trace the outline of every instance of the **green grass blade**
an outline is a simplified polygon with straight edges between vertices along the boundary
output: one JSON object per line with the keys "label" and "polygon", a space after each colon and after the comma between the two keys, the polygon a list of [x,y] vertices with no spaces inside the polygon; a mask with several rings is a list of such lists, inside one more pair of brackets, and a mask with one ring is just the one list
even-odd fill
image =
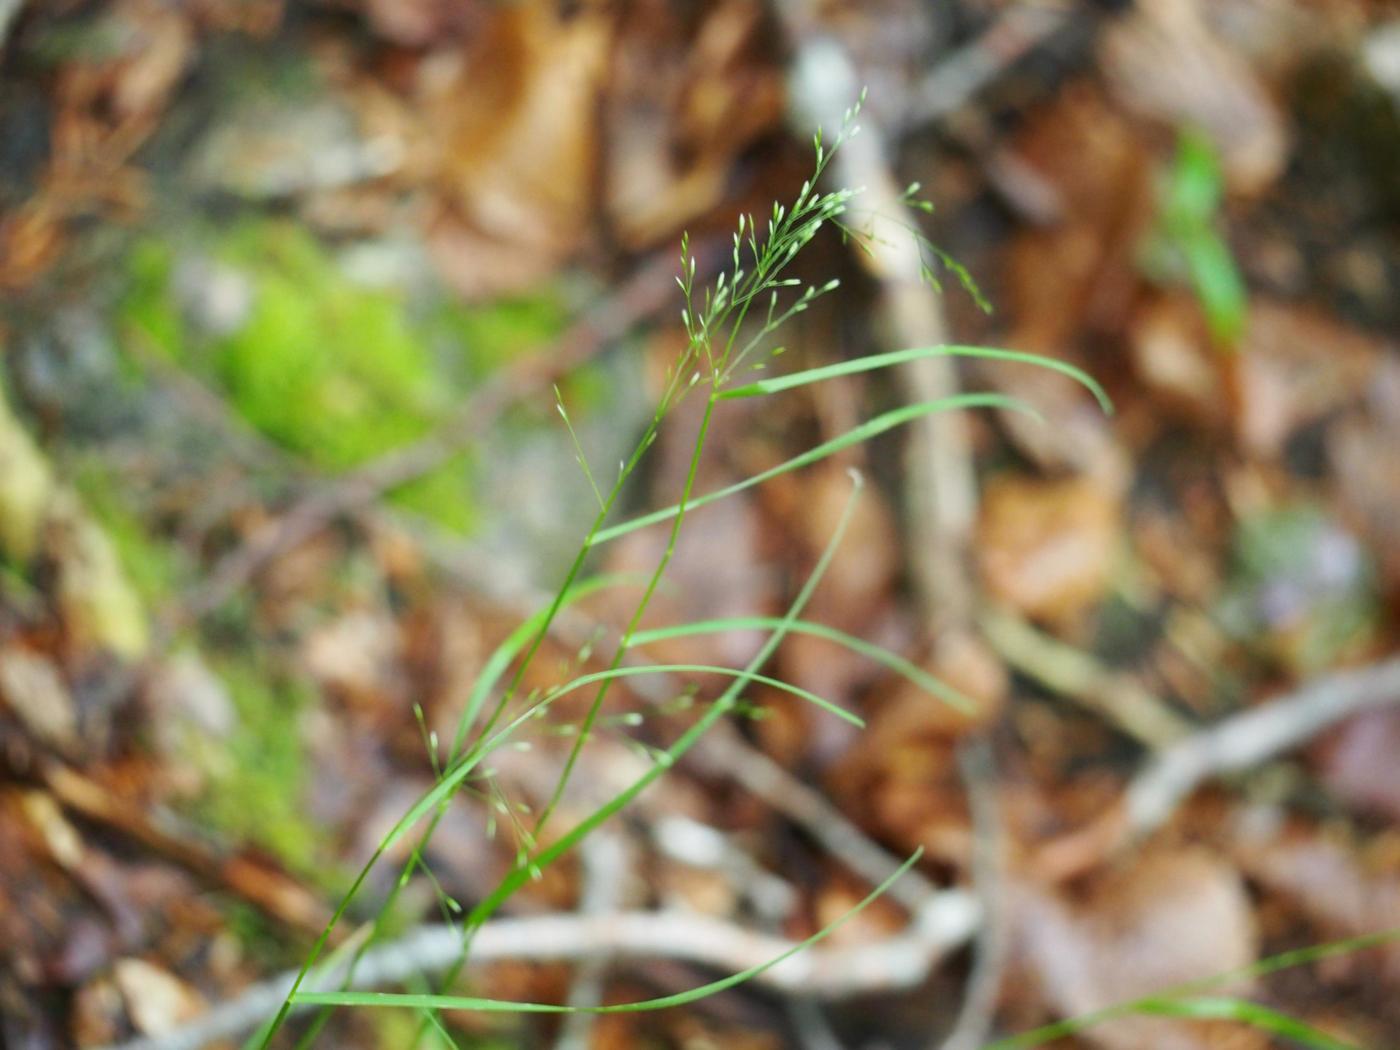
{"label": "green grass blade", "polygon": [[294,1001],[304,1004],[335,1006],[392,1007],[435,1010],[450,1009],[490,1012],[547,1013],[551,1014],[590,1013],[602,1014],[648,1012],[685,1005],[749,981],[825,938],[884,894],[894,882],[916,863],[922,853],[921,848],[861,901],[816,933],[768,961],[693,989],[671,995],[630,1003],[582,1007],[543,1003],[521,1002],[439,994],[356,992],[298,993]]}
{"label": "green grass blade", "polygon": [[1239,1022],[1268,1033],[1285,1037],[1313,1050],[1361,1050],[1356,1045],[1342,1041],[1298,1019],[1258,1003],[1231,997],[1199,997],[1181,999],[1167,998],[1139,1000],[1135,1012],[1148,1015],[1207,1020],[1227,1020]]}
{"label": "green grass blade", "polygon": [[1185,1001],[1194,996],[1196,1002],[1227,1001],[1238,1004],[1240,1000],[1213,1000],[1198,996],[1204,991],[1344,955],[1383,946],[1400,940],[1400,928],[1385,930],[1280,953],[1244,967],[1167,989],[1159,993],[1046,1025],[1028,1032],[1005,1038],[987,1046],[982,1050],[1027,1050],[1078,1032],[1108,1020],[1139,1012],[1150,1012],[1143,1009],[1144,1004],[1155,1006],[1166,1001]]}
{"label": "green grass blade", "polygon": [[1262,976],[1331,958],[1387,945],[1400,939],[1400,927],[1389,929],[1296,949],[1275,955],[1235,971],[1176,989],[1177,994],[1188,994],[1206,990],[1236,981]]}
{"label": "green grass blade", "polygon": [[1243,335],[1248,321],[1248,291],[1225,242],[1209,227],[1194,232],[1183,241],[1182,248],[1190,273],[1191,281],[1199,299],[1211,333],[1221,347],[1227,350],[1235,349]]}
{"label": "green grass blade", "polygon": [[[974,702],[956,689],[904,658],[883,647],[826,625],[809,621],[796,621],[788,626],[789,633],[813,636],[838,644],[876,663],[938,699],[962,711],[970,713],[976,708]],[[736,631],[771,630],[782,621],[776,617],[734,617],[693,622],[638,632],[632,637],[631,646],[637,647],[677,638]]]}
{"label": "green grass blade", "polygon": [[864,728],[865,723],[859,716],[816,694],[787,682],[747,670],[741,670],[718,665],[682,663],[611,668],[578,676],[545,696],[544,703],[551,703],[565,695],[594,683],[616,679],[661,673],[690,674],[710,674],[743,679],[768,686],[798,697],[856,726]]}
{"label": "green grass blade", "polygon": [[679,664],[629,668],[616,668],[577,678],[501,728],[490,738],[474,746],[470,752],[445,770],[437,782],[419,798],[382,839],[376,856],[388,850],[415,824],[452,796],[460,785],[495,748],[503,744],[517,728],[536,714],[542,705],[552,702],[568,692],[594,682],[614,678],[669,671],[677,673],[712,673],[731,677],[736,680],[722,698],[729,697],[731,704],[744,684],[756,681],[794,694],[858,726],[865,724],[857,716],[815,694],[749,669],[741,670],[713,665]]}
{"label": "green grass blade", "polygon": [[955,356],[1014,361],[1049,369],[1069,377],[1084,386],[1095,398],[1105,413],[1112,414],[1112,402],[1100,384],[1082,369],[1057,359],[1021,351],[961,345],[940,345],[907,349],[857,358],[782,376],[768,378],[722,392],[719,396],[723,399],[741,398],[766,395],[837,377],[885,368],[919,359],[943,356]]}
{"label": "green grass blade", "polygon": [[[783,463],[719,490],[687,501],[686,512],[728,497],[784,474],[812,464],[845,449],[864,442],[920,417],[944,411],[977,407],[987,407],[1019,410],[1040,419],[1035,411],[1017,399],[994,393],[967,393],[914,404],[888,411]],[[648,526],[672,520],[680,511],[678,504],[598,531],[589,543],[595,546]]]}

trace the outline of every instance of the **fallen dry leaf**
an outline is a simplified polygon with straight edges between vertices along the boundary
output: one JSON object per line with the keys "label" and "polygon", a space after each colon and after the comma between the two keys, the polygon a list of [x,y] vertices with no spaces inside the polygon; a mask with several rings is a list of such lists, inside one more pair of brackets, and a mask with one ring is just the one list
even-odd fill
{"label": "fallen dry leaf", "polygon": [[129,0],[117,6],[117,16],[124,25],[112,36],[123,41],[123,54],[112,74],[111,97],[114,110],[123,117],[152,113],[163,109],[167,99],[185,72],[195,45],[194,33],[187,14],[179,8],[147,0]]}
{"label": "fallen dry leaf", "polygon": [[[1371,843],[1356,843],[1301,827],[1274,832],[1277,821],[1270,813],[1256,823],[1250,810],[1244,812],[1236,833],[1228,837],[1234,858],[1247,875],[1268,890],[1289,897],[1303,914],[1319,925],[1325,937],[1353,937],[1400,926],[1400,877],[1397,873],[1396,857],[1400,844],[1394,833],[1375,837]],[[1400,946],[1392,945],[1379,951],[1388,981],[1400,981]],[[1367,965],[1360,956],[1338,961],[1341,966]]]}
{"label": "fallen dry leaf", "polygon": [[958,866],[968,863],[971,834],[963,784],[957,771],[956,747],[966,734],[993,724],[1004,709],[1008,683],[1004,668],[980,641],[967,633],[947,633],[934,651],[923,663],[922,668],[973,702],[973,712],[963,712],[903,680],[871,701],[866,729],[855,737],[852,747],[828,776],[834,796],[903,847],[924,846],[932,857]]}
{"label": "fallen dry leaf", "polygon": [[[1153,215],[1152,155],[1144,149],[1140,129],[1110,105],[1097,85],[1083,80],[1066,85],[1016,140],[1014,160],[1051,187],[1060,204],[1061,222],[1019,234],[1006,253],[1008,311],[1015,321],[1003,344],[1084,364],[1078,357],[1085,333],[1122,332],[1139,286],[1133,259]],[[1055,424],[1049,427],[1019,412],[1002,412],[1002,423],[1020,451],[1042,467],[1059,470],[1068,468],[1113,479],[1127,473],[1101,410],[1081,387],[1069,378],[1010,362],[980,362],[978,370],[996,389],[1029,403]]]}
{"label": "fallen dry leaf", "polygon": [[1072,349],[1082,328],[1120,331],[1137,285],[1133,261],[1141,236],[1153,218],[1152,154],[1144,149],[1142,131],[1110,104],[1096,84],[1080,81],[1066,86],[1016,141],[1016,157],[1053,187],[1063,206],[1063,221],[1049,228],[1028,231],[1013,241],[1007,258],[1010,307],[1016,324],[1008,345],[1044,353],[1064,353]]}
{"label": "fallen dry leaf", "polygon": [[1230,416],[1231,404],[1219,354],[1212,345],[1199,304],[1193,296],[1181,291],[1174,294],[1158,294],[1147,297],[1135,312],[1129,328],[1134,367],[1138,376],[1154,395],[1153,411],[1175,410],[1192,422],[1215,428],[1221,428]]}
{"label": "fallen dry leaf", "polygon": [[[1028,891],[1019,908],[1019,937],[1026,964],[1038,980],[1048,1005],[1057,1017],[1073,1017],[1187,982],[1249,965],[1256,957],[1256,932],[1243,880],[1234,868],[1200,849],[1186,849],[1175,852],[1157,851],[1097,880],[1075,902],[1035,888]],[[1222,1047],[1242,1050],[1268,1047],[1265,1037],[1245,1027],[1127,1016],[1087,1028],[1079,1038],[1106,1050],[1211,1050]]]}
{"label": "fallen dry leaf", "polygon": [[1355,414],[1342,421],[1329,436],[1328,451],[1342,502],[1355,516],[1379,561],[1384,579],[1393,592],[1400,592],[1400,513],[1400,459],[1394,452],[1400,445],[1400,364],[1388,356],[1379,363],[1372,376],[1367,391],[1367,413]]}
{"label": "fallen dry leaf", "polygon": [[1100,483],[1090,479],[1038,480],[1005,476],[994,479],[985,490],[978,530],[977,550],[984,579],[993,594],[1029,617],[1061,624],[1072,623],[1099,601],[1107,584],[1119,523],[1120,507],[1117,499]]}
{"label": "fallen dry leaf", "polygon": [[142,1034],[155,1035],[171,1031],[182,1023],[191,1020],[204,1011],[204,1002],[198,992],[169,972],[139,958],[125,958],[116,961],[113,967],[114,980],[125,1002],[133,1023]]}
{"label": "fallen dry leaf", "polygon": [[70,753],[78,746],[78,720],[71,695],[56,665],[43,654],[13,646],[0,651],[0,701],[16,716],[27,731],[39,742],[62,752]]}
{"label": "fallen dry leaf", "polygon": [[1389,709],[1361,714],[1345,723],[1322,748],[1321,778],[1324,785],[1350,807],[1400,822],[1400,767],[1395,760],[1400,751],[1400,711]]}
{"label": "fallen dry leaf", "polygon": [[1154,0],[1152,4],[1135,5],[1131,13],[1111,26],[1104,35],[1100,55],[1103,71],[1117,101],[1130,111],[1175,127],[1190,123],[1206,130],[1220,149],[1226,178],[1237,191],[1252,193],[1265,189],[1280,173],[1286,160],[1287,140],[1282,118],[1250,67],[1222,43],[1203,16],[1204,5],[1195,0]]}
{"label": "fallen dry leaf", "polygon": [[705,7],[698,27],[684,9],[660,0],[634,4],[621,32],[609,77],[604,207],[619,242],[634,250],[653,246],[702,218],[721,199],[731,179],[737,156],[781,122],[785,111],[783,79],[765,46],[763,11],[744,0],[728,0]]}
{"label": "fallen dry leaf", "polygon": [[460,39],[479,29],[492,16],[495,5],[476,0],[365,0],[364,5],[369,22],[377,34],[394,43],[410,47],[441,45],[444,40]]}
{"label": "fallen dry leaf", "polygon": [[1237,424],[1242,442],[1256,455],[1277,456],[1287,439],[1300,427],[1323,417],[1349,400],[1361,397],[1379,362],[1380,352],[1375,340],[1311,311],[1256,298],[1251,305],[1250,318],[1240,353],[1238,369],[1240,412]]}
{"label": "fallen dry leaf", "polygon": [[398,625],[390,616],[378,611],[358,610],[323,625],[307,635],[303,649],[304,665],[322,685],[338,691],[355,702],[371,705],[382,700],[383,695],[401,675],[398,666],[401,645]]}
{"label": "fallen dry leaf", "polygon": [[430,234],[433,253],[445,277],[465,295],[499,294],[546,275],[577,247],[586,231],[593,199],[599,85],[611,35],[608,18],[590,9],[565,18],[543,4],[494,6],[488,20],[459,53],[422,66],[420,94],[426,132],[441,148],[437,180],[450,206]]}

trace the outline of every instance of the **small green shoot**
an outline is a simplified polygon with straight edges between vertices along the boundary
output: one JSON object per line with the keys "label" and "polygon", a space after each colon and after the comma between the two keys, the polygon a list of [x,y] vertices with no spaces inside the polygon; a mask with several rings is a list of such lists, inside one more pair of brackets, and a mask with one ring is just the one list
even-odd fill
{"label": "small green shoot", "polygon": [[1248,294],[1231,253],[1218,228],[1218,214],[1223,194],[1223,180],[1216,148],[1205,132],[1189,127],[1179,134],[1176,156],[1165,179],[1160,195],[1157,228],[1147,244],[1146,266],[1165,276],[1181,270],[1200,302],[1212,340],[1223,352],[1235,350],[1244,332],[1248,311]]}

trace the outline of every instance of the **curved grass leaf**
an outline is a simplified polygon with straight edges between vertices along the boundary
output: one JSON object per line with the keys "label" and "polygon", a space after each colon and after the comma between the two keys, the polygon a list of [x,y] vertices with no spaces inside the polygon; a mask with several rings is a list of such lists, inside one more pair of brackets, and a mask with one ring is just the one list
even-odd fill
{"label": "curved grass leaf", "polygon": [[1106,414],[1112,414],[1112,403],[1102,386],[1085,371],[1069,363],[1041,355],[1004,349],[951,344],[913,348],[860,357],[787,375],[769,378],[720,392],[719,399],[732,399],[766,395],[837,377],[885,368],[919,359],[944,356],[955,356],[1014,361],[1042,367],[1069,377],[1085,387],[1095,398]]}
{"label": "curved grass leaf", "polygon": [[356,992],[299,992],[295,997],[296,1003],[335,1006],[394,1007],[434,1010],[452,1009],[482,1012],[543,1013],[555,1014],[590,1013],[600,1014],[649,1012],[684,1005],[715,994],[751,980],[823,939],[867,907],[918,861],[922,853],[921,848],[903,862],[900,867],[863,899],[821,930],[768,961],[693,989],[671,995],[630,1003],[581,1007],[546,1003],[521,1002],[439,994]]}
{"label": "curved grass leaf", "polygon": [[[1256,1023],[1251,1018],[1263,1019],[1267,1013],[1274,1018],[1261,1021],[1262,1028],[1280,1019],[1299,1026],[1303,1023],[1256,1004],[1233,998],[1204,997],[1199,994],[1208,990],[1335,957],[1382,946],[1400,940],[1400,928],[1385,930],[1281,953],[1241,968],[1167,989],[1159,993],[1046,1025],[1028,1032],[1005,1038],[987,1046],[982,1050],[1027,1050],[1084,1030],[1102,1022],[1136,1013],[1163,1014],[1172,1009],[1184,1010],[1186,1007],[1166,1007],[1162,1004],[1196,1003],[1197,1014],[1178,1013],[1174,1016],[1222,1017],[1226,1014],[1245,1023]],[[1332,1042],[1306,1044],[1307,1045],[1356,1050],[1347,1044]],[[1322,1032],[1313,1038],[1333,1039]],[[1289,1034],[1289,1038],[1304,1040],[1301,1035]]]}
{"label": "curved grass leaf", "polygon": [[[789,633],[818,637],[840,645],[876,663],[938,699],[962,711],[971,713],[975,706],[973,701],[957,690],[906,659],[883,647],[826,625],[809,621],[796,621],[788,626]],[[637,632],[632,636],[631,647],[638,647],[676,638],[736,631],[771,630],[781,622],[777,617],[733,617],[693,622]]]}
{"label": "curved grass leaf", "polygon": [[[541,703],[550,703],[569,693],[593,683],[615,679],[660,673],[693,674],[711,674],[743,679],[765,685],[794,695],[856,726],[864,728],[865,723],[860,717],[810,691],[781,680],[746,670],[740,670],[718,665],[677,663],[613,668],[578,676],[559,688],[546,694]],[[774,618],[774,624],[782,622]]]}
{"label": "curved grass leaf", "polygon": [[[977,407],[1003,408],[1022,411],[1038,419],[1040,415],[1018,399],[995,393],[968,393],[913,404],[886,412],[781,464],[714,492],[688,500],[685,507],[687,513],[787,473],[817,462],[845,449],[862,443],[920,417],[944,411]],[[642,528],[671,520],[681,511],[678,505],[668,507],[598,531],[590,541],[591,547],[607,542]]]}
{"label": "curved grass leaf", "polygon": [[1285,1037],[1313,1050],[1361,1050],[1356,1045],[1342,1041],[1298,1019],[1258,1003],[1231,997],[1198,997],[1181,999],[1167,998],[1139,1000],[1135,1012],[1149,1015],[1206,1020],[1229,1020],[1239,1022],[1268,1033]]}

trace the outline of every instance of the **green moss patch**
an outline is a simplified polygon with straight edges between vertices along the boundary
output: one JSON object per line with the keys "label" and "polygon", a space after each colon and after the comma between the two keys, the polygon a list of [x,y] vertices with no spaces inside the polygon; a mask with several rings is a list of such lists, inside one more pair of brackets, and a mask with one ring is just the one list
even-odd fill
{"label": "green moss patch", "polygon": [[[327,473],[345,470],[426,435],[459,406],[477,380],[506,361],[555,337],[566,320],[564,307],[552,292],[483,306],[413,302],[399,289],[365,286],[347,278],[327,249],[307,231],[288,221],[260,220],[239,223],[211,238],[203,256],[247,285],[248,309],[231,330],[210,334],[191,321],[176,292],[180,258],[170,244],[149,239],[135,246],[128,256],[129,289],[120,309],[123,323],[172,361],[217,385],[237,412],[266,436]],[[396,501],[457,530],[468,531],[478,518],[468,482],[470,462],[464,457],[396,492]]]}
{"label": "green moss patch", "polygon": [[289,868],[326,886],[337,882],[334,874],[325,866],[330,847],[306,813],[302,802],[308,768],[299,724],[315,697],[310,688],[299,682],[284,680],[262,668],[229,661],[216,665],[220,677],[227,687],[239,719],[222,752],[206,755],[211,787],[195,806],[196,815],[223,838],[260,847],[275,856]]}

